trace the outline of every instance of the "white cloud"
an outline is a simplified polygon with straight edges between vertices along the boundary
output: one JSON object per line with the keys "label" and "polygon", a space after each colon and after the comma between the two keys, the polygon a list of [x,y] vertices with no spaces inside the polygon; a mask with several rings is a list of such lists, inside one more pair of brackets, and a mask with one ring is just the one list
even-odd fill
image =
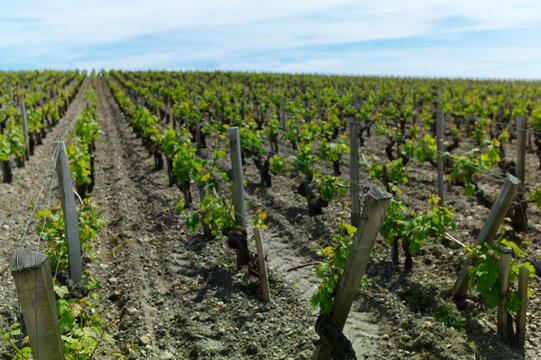
{"label": "white cloud", "polygon": [[[503,1],[471,0],[444,1],[424,0],[405,1],[313,0],[258,2],[243,0],[222,1],[218,0],[187,1],[157,0],[151,2],[147,0],[97,0],[93,1],[40,0],[11,2],[0,9],[0,52],[11,55],[0,58],[0,66],[14,66],[23,59],[40,67],[47,63],[91,67],[178,67],[184,64],[211,63],[239,68],[237,64],[253,64],[253,69],[295,71],[305,65],[305,71],[331,71],[322,69],[358,68],[347,63],[364,64],[365,58],[342,60],[343,54],[359,54],[348,48],[348,44],[383,40],[441,36],[446,37],[471,31],[478,31],[530,29],[526,36],[539,29],[538,20],[541,16],[541,5],[532,0]],[[400,68],[401,64],[392,60],[409,57],[408,49],[388,49],[392,54],[391,60],[383,62],[388,68]],[[434,62],[433,57],[425,59],[417,57],[417,69],[425,70],[436,65],[423,66],[423,62]],[[325,46],[331,53],[317,56],[309,53],[309,47],[315,47],[317,54]],[[373,44],[372,58],[383,53],[379,45]],[[263,53],[280,58],[262,59]],[[495,55],[503,58],[505,54],[500,51]],[[299,52],[306,55],[300,60]],[[467,53],[462,62],[470,58]]]}

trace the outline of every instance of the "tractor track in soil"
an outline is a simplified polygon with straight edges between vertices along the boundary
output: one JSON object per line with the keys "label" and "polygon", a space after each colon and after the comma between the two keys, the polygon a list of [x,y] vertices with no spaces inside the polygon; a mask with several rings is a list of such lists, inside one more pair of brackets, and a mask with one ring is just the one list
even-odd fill
{"label": "tractor track in soil", "polygon": [[[177,358],[227,359],[240,358],[266,359],[309,356],[313,348],[310,309],[305,299],[292,300],[291,289],[285,285],[277,285],[273,287],[274,302],[270,305],[262,304],[257,296],[257,280],[244,270],[239,272],[233,269],[234,252],[219,242],[212,243],[200,236],[193,236],[184,228],[182,216],[173,210],[178,191],[169,187],[166,171],[153,171],[153,161],[129,127],[102,78],[98,78],[98,115],[103,133],[97,143],[96,160],[96,185],[92,195],[98,207],[98,214],[105,222],[95,246],[94,274],[103,287],[100,305],[104,304],[105,317],[117,323],[113,334],[120,343],[134,343],[139,345],[134,358],[158,358],[166,352]],[[152,341],[145,346],[140,340],[145,334]]]}

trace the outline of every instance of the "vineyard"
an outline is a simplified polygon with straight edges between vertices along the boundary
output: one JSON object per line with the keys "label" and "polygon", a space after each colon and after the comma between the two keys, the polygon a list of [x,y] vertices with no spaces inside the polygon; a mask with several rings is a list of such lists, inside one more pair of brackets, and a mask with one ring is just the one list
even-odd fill
{"label": "vineyard", "polygon": [[[0,359],[36,359],[56,343],[66,359],[319,359],[327,358],[350,359],[541,359],[541,280],[541,88],[539,82],[204,72],[34,72],[0,72],[0,160],[2,164],[0,223]],[[57,340],[38,346],[41,329],[58,327]],[[44,300],[38,300],[38,270],[46,278]],[[55,314],[48,320],[35,310],[46,302]],[[336,319],[345,313],[344,331]]]}

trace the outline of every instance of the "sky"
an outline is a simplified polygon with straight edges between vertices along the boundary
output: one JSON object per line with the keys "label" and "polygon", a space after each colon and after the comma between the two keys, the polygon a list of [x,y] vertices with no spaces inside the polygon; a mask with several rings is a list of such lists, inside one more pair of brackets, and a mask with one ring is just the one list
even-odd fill
{"label": "sky", "polygon": [[260,1],[254,0],[128,0],[65,1],[61,0],[0,0],[0,70],[58,69],[193,70],[215,70],[401,76],[490,78],[505,79],[541,79],[541,0],[456,0],[448,1],[426,0],[285,0]]}

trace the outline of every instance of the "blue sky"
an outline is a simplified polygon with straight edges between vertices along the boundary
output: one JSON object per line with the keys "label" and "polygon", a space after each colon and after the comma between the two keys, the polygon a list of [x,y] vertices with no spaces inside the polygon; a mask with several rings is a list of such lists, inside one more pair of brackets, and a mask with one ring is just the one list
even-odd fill
{"label": "blue sky", "polygon": [[272,1],[232,0],[169,1],[165,0],[97,0],[89,1],[39,0],[0,1],[0,69],[5,70],[56,68],[116,69],[223,70],[350,74],[541,79],[541,2],[534,0],[497,1],[473,0],[438,1],[432,0],[387,1],[343,0],[276,0]]}

